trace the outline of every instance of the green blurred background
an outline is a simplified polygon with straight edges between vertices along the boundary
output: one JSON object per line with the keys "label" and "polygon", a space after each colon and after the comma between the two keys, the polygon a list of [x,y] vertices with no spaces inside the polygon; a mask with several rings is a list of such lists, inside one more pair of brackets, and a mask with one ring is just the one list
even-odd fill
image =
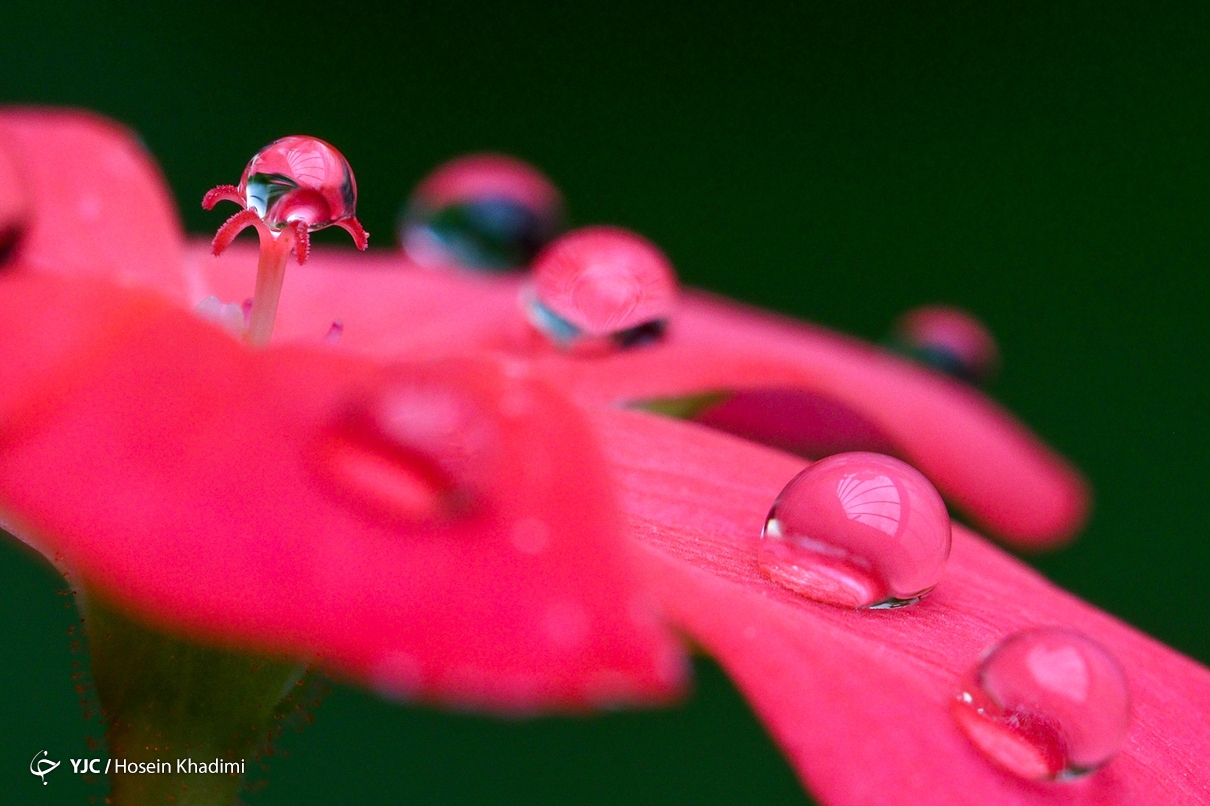
{"label": "green blurred background", "polygon": [[[1210,565],[1205,488],[1208,464],[1206,339],[1210,114],[1210,5],[1157,8],[1078,4],[898,3],[880,8],[849,3],[757,7],[715,3],[627,7],[616,2],[538,9],[490,3],[403,4],[391,11],[248,2],[149,9],[112,1],[9,5],[0,24],[0,102],[84,105],[138,129],[165,170],[191,232],[210,233],[222,219],[197,205],[206,188],[236,179],[251,153],[284,133],[311,133],[337,144],[355,166],[361,191],[359,213],[377,248],[391,248],[395,212],[416,181],[446,157],[483,149],[510,152],[540,165],[564,189],[577,223],[612,222],[636,229],[666,248],[687,283],[877,340],[900,311],[928,301],[961,305],[983,318],[999,338],[1006,365],[993,393],[1087,472],[1098,494],[1095,515],[1080,542],[1034,561],[1051,579],[1204,662],[1210,661],[1202,588]],[[793,775],[718,669],[703,661],[696,698],[667,712],[511,723],[388,705],[338,687],[315,713],[317,723],[285,740],[251,806],[309,803],[803,803]],[[82,803],[103,798],[104,786],[57,772],[45,789],[26,771],[31,755],[44,748],[59,758],[86,754],[85,735],[100,733],[77,706],[69,626],[76,617],[55,576],[20,547],[0,544],[0,803]]]}

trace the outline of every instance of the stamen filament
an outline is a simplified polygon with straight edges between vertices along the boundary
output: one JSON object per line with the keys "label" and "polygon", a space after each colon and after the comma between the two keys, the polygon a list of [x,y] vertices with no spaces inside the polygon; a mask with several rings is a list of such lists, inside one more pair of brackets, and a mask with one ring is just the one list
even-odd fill
{"label": "stamen filament", "polygon": [[250,347],[264,347],[268,345],[272,334],[279,300],[284,280],[287,260],[294,245],[295,235],[293,229],[288,228],[275,235],[269,228],[257,226],[260,239],[260,251],[255,288],[245,341]]}

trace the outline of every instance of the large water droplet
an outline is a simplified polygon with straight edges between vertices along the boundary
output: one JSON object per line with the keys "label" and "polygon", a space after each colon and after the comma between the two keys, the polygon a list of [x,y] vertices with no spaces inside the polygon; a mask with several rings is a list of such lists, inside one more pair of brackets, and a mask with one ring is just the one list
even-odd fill
{"label": "large water droplet", "polygon": [[492,423],[468,401],[449,389],[402,381],[385,387],[342,410],[322,444],[320,465],[326,477],[338,483],[341,491],[397,520],[410,522],[447,520],[464,514],[476,505],[476,490],[485,485],[486,458],[496,444]]}
{"label": "large water droplet", "polygon": [[478,269],[501,270],[525,266],[563,229],[563,200],[558,190],[538,169],[511,157],[483,154],[463,157],[440,166],[417,187],[405,210],[399,228],[401,243],[411,260],[428,267],[452,265]]}
{"label": "large water droplet", "polygon": [[991,333],[978,319],[959,309],[940,306],[925,306],[908,312],[898,320],[891,334],[891,346],[917,361],[963,381],[979,384],[987,383],[995,376],[999,365],[999,350]]}
{"label": "large water droplet", "polygon": [[922,474],[902,461],[877,453],[856,452],[834,455],[812,465],[792,479],[772,506],[763,532],[758,555],[759,568],[774,581],[802,595],[832,605],[855,608],[884,608],[916,603],[936,586],[950,551],[951,533],[949,516],[937,491]]}
{"label": "large water droplet", "polygon": [[1012,635],[994,647],[971,674],[953,707],[954,716],[973,743],[997,763],[1020,776],[1036,780],[1072,779],[1085,775],[1105,764],[1122,747],[1129,722],[1129,690],[1125,675],[1115,658],[1095,641],[1075,631],[1054,627],[1033,629]]}
{"label": "large water droplet", "polygon": [[280,229],[295,221],[305,222],[309,230],[314,231],[355,216],[357,192],[354,176],[347,160],[331,145],[317,138],[306,136],[290,136],[279,139],[259,151],[249,162],[242,175],[238,189],[244,197],[247,208],[256,211],[269,226]]}
{"label": "large water droplet", "polygon": [[534,266],[533,287],[524,301],[531,323],[558,345],[565,348],[599,346],[632,347],[662,338],[677,297],[677,283],[675,273],[663,253],[646,239],[625,230],[609,227],[590,227],[573,232],[559,239],[540,255]]}

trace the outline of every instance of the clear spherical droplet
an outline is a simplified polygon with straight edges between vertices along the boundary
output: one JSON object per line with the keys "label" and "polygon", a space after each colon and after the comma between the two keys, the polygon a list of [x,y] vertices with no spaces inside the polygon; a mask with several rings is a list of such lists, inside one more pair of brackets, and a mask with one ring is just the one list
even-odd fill
{"label": "clear spherical droplet", "polygon": [[347,160],[331,145],[317,138],[306,136],[288,136],[275,141],[258,152],[245,168],[238,187],[248,209],[254,210],[269,226],[280,229],[293,222],[302,221],[311,232],[355,216],[357,193],[355,178]]}
{"label": "clear spherical droplet", "polygon": [[780,494],[769,513],[758,552],[758,565],[769,578],[797,593],[828,604],[854,608],[886,608],[916,603],[937,585],[950,551],[951,531],[949,516],[940,495],[925,477],[905,462],[880,454],[854,451],[825,458],[795,476]]}
{"label": "clear spherical droplet", "polygon": [[675,272],[662,252],[647,240],[629,231],[610,227],[590,227],[570,233],[559,239],[540,255],[534,265],[533,288],[525,302],[530,322],[559,346],[570,347],[582,343],[607,343],[613,346],[629,347],[661,339],[678,295]]}
{"label": "clear spherical droplet", "polygon": [[994,647],[972,673],[953,705],[953,714],[971,741],[999,765],[1025,778],[1036,780],[1072,779],[1086,775],[1108,762],[1124,743],[1130,716],[1129,686],[1120,665],[1108,651],[1088,637],[1066,628],[1035,628],[1011,636]]}
{"label": "clear spherical droplet", "polygon": [[564,217],[562,197],[557,188],[537,169],[521,161],[501,155],[482,154],[463,157],[440,166],[417,187],[402,216],[399,229],[403,249],[412,260],[427,267],[455,265],[473,269],[502,270],[523,267],[562,230]]}
{"label": "clear spherical droplet", "polygon": [[979,384],[987,383],[994,377],[999,367],[999,350],[991,333],[978,319],[959,309],[940,306],[927,306],[911,310],[898,320],[891,334],[891,343],[894,348],[917,361],[963,381]]}

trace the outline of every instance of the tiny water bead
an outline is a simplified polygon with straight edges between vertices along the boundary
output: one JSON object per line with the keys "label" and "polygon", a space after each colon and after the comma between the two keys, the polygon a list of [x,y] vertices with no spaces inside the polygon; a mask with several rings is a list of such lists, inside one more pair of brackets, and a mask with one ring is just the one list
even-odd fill
{"label": "tiny water bead", "polygon": [[996,645],[973,671],[953,705],[953,716],[972,742],[998,764],[1017,775],[1034,780],[1064,780],[1085,776],[1108,762],[1123,745],[1130,720],[1130,696],[1125,674],[1115,658],[1091,638],[1069,629],[1048,627],[1019,632]]}
{"label": "tiny water bead", "polygon": [[532,286],[522,299],[531,324],[562,349],[599,346],[631,347],[662,339],[677,297],[677,280],[672,266],[660,250],[644,238],[626,230],[610,227],[589,227],[569,233],[553,243],[535,261]]}
{"label": "tiny water bead", "polygon": [[491,154],[478,154],[458,158],[439,167],[417,186],[399,222],[399,239],[407,255],[418,264],[431,268],[453,265],[481,270],[504,270],[527,266],[539,251],[562,231],[565,205],[557,188],[539,170],[515,158]]}
{"label": "tiny water bead", "polygon": [[777,498],[768,516],[758,551],[758,566],[769,578],[792,591],[824,603],[847,608],[888,608],[916,603],[936,587],[951,549],[950,519],[940,495],[923,475],[902,461],[877,453],[853,452],[831,456],[813,464],[792,479]]}
{"label": "tiny water bead", "polygon": [[896,322],[890,337],[891,347],[925,365],[968,383],[985,384],[994,378],[999,366],[999,350],[991,333],[979,320],[962,310],[941,306],[926,306],[909,311]]}

